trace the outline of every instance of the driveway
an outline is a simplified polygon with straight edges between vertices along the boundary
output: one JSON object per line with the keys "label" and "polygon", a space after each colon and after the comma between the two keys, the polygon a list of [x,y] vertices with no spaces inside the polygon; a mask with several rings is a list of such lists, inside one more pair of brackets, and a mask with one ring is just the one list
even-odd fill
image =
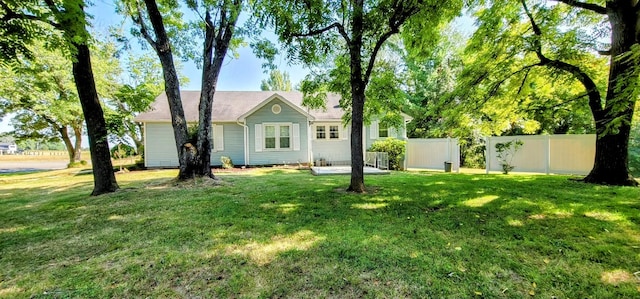
{"label": "driveway", "polygon": [[52,170],[65,169],[68,162],[62,161],[0,161],[0,173],[7,173],[22,172],[31,171],[48,170]]}

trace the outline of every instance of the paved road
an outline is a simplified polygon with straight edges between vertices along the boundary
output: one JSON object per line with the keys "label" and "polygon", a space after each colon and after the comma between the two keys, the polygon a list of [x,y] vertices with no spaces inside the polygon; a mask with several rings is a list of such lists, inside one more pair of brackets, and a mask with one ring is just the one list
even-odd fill
{"label": "paved road", "polygon": [[68,163],[64,161],[5,161],[0,161],[0,173],[26,172],[27,171],[50,170],[65,169]]}

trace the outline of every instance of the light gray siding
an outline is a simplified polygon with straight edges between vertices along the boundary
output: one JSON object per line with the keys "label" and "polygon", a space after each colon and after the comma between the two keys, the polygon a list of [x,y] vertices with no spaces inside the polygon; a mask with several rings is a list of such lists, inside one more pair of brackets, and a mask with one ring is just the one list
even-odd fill
{"label": "light gray siding", "polygon": [[[388,138],[385,137],[372,138],[372,128],[377,129],[379,125],[377,121],[373,121],[369,126],[364,126],[363,136],[365,143],[365,151],[369,149],[373,143],[377,140],[382,140]],[[389,136],[397,139],[406,140],[405,135],[406,137],[406,122],[402,128],[396,129],[398,128],[389,128]]]}
{"label": "light gray siding", "polygon": [[[246,119],[246,124],[249,129],[249,164],[254,165],[286,164],[309,163],[308,122],[307,117],[294,109],[280,99],[274,98],[274,99],[250,115]],[[276,150],[268,150],[256,151],[256,134],[255,125],[265,123],[289,123],[299,125],[299,138],[300,150],[293,150],[293,131],[292,134],[291,149],[275,151]],[[280,113],[276,114],[271,110],[274,104],[280,105],[281,109]],[[264,142],[264,135],[261,135]]]}
{"label": "light gray siding", "polygon": [[[145,123],[145,166],[150,167],[177,167],[179,166],[176,148],[175,147],[175,139],[173,133],[173,129],[170,123]],[[217,166],[221,165],[220,156],[226,156],[230,157],[235,165],[244,165],[244,158],[243,127],[233,123],[215,123],[223,126],[224,147],[224,151],[212,151],[211,156],[211,166]]]}
{"label": "light gray siding", "polygon": [[175,139],[173,133],[173,129],[170,123],[166,122],[167,123],[145,123],[145,167],[179,167],[176,147],[175,146]]}
{"label": "light gray siding", "polygon": [[235,123],[213,123],[216,125],[222,125],[223,127],[224,151],[212,151],[211,156],[211,165],[216,166],[220,166],[221,162],[220,160],[221,156],[226,156],[231,158],[234,165],[245,165],[244,156],[244,134],[243,127]]}
{"label": "light gray siding", "polygon": [[[312,125],[311,135],[312,137],[312,151],[314,164],[321,159],[329,162],[343,164],[348,164],[351,158],[350,137],[350,124],[343,128],[341,122],[319,122],[316,124]],[[322,125],[326,126],[331,125],[337,125],[341,127],[341,135],[339,139],[316,139],[316,125]]]}

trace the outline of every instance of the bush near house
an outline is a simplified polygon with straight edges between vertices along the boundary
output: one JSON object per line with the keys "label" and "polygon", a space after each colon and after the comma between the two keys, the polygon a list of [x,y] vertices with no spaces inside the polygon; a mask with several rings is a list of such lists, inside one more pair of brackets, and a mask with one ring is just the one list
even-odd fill
{"label": "bush near house", "polygon": [[120,159],[125,158],[136,155],[136,151],[135,148],[125,143],[119,143],[111,148],[110,153],[111,151],[111,157],[115,159]]}
{"label": "bush near house", "polygon": [[406,148],[406,141],[401,140],[393,138],[387,138],[387,139],[375,141],[371,146],[369,150],[373,152],[386,152],[389,157],[389,168],[392,170],[403,170],[404,160]]}

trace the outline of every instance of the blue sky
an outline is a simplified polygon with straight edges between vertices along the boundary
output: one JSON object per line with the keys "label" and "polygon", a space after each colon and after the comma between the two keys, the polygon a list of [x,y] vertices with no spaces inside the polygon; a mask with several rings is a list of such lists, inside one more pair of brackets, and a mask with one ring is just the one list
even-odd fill
{"label": "blue sky", "polygon": [[[217,86],[217,90],[229,91],[251,91],[260,90],[260,82],[268,76],[261,67],[263,61],[255,57],[250,48],[247,47],[239,49],[239,59],[226,58],[220,74]],[[93,16],[92,25],[99,33],[106,34],[109,26],[118,24],[122,21],[123,17],[115,13],[115,6],[111,0],[95,0],[94,4],[86,10]],[[290,65],[285,57],[280,57],[274,62],[279,70],[288,72],[291,80],[294,86],[304,78],[309,72],[301,66],[297,65]],[[182,74],[189,78],[190,82],[182,87],[183,90],[199,90],[201,82],[201,71],[191,61],[183,64]],[[458,19],[455,26],[462,30],[463,34],[470,34],[473,26],[470,17],[464,17]],[[6,132],[13,129],[9,124],[10,117],[4,117],[0,125],[0,132]]]}
{"label": "blue sky", "polygon": [[[264,73],[261,67],[263,62],[255,56],[250,48],[247,47],[239,49],[239,59],[226,58],[220,74],[217,86],[217,90],[231,91],[253,91],[260,90],[260,84],[263,79],[267,78],[268,74]],[[115,6],[111,0],[96,0],[93,6],[88,8],[87,12],[93,16],[92,25],[100,33],[107,34],[107,28],[112,25],[118,24],[124,18],[115,13]],[[200,90],[201,80],[201,70],[196,67],[194,63],[189,62],[183,64],[182,74],[189,78],[189,83],[182,86],[182,90]],[[291,80],[294,85],[302,80],[308,72],[302,67],[297,65],[293,66],[289,65],[286,58],[280,57],[274,62],[279,70],[288,72]],[[9,124],[10,117],[4,117],[0,123],[0,132],[12,131],[12,127]]]}

